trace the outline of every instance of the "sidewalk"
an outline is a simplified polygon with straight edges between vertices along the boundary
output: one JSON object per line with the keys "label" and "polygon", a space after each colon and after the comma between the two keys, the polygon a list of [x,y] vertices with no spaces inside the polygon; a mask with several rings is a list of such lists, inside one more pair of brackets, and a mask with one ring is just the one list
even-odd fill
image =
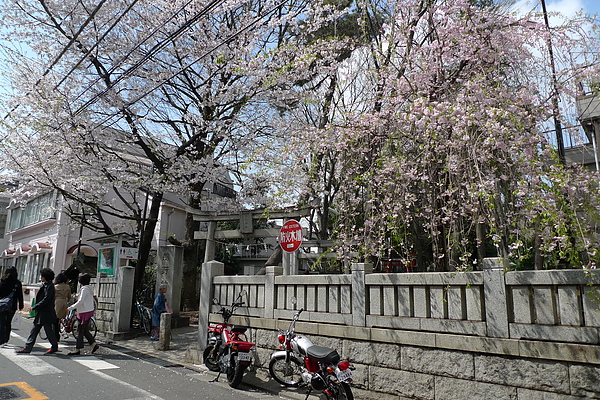
{"label": "sidewalk", "polygon": [[[181,367],[211,376],[217,377],[217,373],[210,371],[202,364],[197,364],[198,360],[192,360],[197,352],[190,349],[197,349],[198,337],[198,324],[189,324],[191,326],[172,329],[170,349],[165,351],[158,350],[158,342],[151,341],[149,336],[142,334],[131,339],[104,342],[104,346],[115,349],[134,357],[165,367]],[[247,370],[242,381],[241,390],[245,386],[266,392],[287,399],[306,399],[306,389],[283,388],[269,376],[268,370],[252,368]],[[227,385],[225,376],[221,375],[218,384]],[[319,399],[319,396],[311,395],[309,399]]]}

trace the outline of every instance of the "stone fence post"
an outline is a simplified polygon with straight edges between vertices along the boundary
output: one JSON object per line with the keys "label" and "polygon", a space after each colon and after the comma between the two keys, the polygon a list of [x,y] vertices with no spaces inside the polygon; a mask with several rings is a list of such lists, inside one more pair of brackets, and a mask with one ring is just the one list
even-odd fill
{"label": "stone fence post", "polygon": [[115,298],[115,305],[113,323],[113,332],[116,334],[130,331],[131,322],[131,313],[133,305],[133,300],[132,296],[134,281],[135,268],[130,266],[122,266],[117,277],[117,292]]}
{"label": "stone fence post", "polygon": [[352,287],[351,291],[352,299],[352,320],[354,326],[366,326],[366,292],[365,275],[373,272],[373,268],[372,264],[366,263],[354,263],[352,266]]}
{"label": "stone fence post", "polygon": [[264,298],[265,305],[263,311],[263,318],[274,318],[275,298],[276,293],[275,288],[275,280],[276,276],[283,275],[284,271],[283,267],[271,266],[266,266],[266,273],[264,293],[265,299]]}
{"label": "stone fence post", "polygon": [[198,348],[203,352],[207,345],[208,333],[209,315],[214,295],[213,290],[213,277],[224,275],[224,264],[217,261],[210,261],[203,263],[201,273],[199,309],[198,318]]}
{"label": "stone fence post", "polygon": [[158,250],[158,258],[159,264],[156,273],[156,282],[155,293],[158,293],[161,284],[168,284],[168,289],[166,294],[167,300],[173,311],[173,318],[176,319],[180,317],[181,296],[183,273],[183,247],[171,245],[160,246]]}
{"label": "stone fence post", "polygon": [[483,278],[484,298],[485,314],[487,330],[487,336],[491,337],[506,338],[510,337],[509,328],[506,289],[505,276],[505,272],[508,267],[508,260],[499,256],[494,258],[485,258],[482,263],[483,269]]}

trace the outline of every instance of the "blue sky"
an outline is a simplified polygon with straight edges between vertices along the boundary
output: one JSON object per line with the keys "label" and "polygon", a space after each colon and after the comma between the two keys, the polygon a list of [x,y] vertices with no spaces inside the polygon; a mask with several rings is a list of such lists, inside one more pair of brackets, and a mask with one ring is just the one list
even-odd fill
{"label": "blue sky", "polygon": [[[577,12],[581,10],[590,14],[600,14],[600,0],[546,0],[546,4],[548,11],[559,11],[568,16],[572,16]],[[535,7],[540,7],[540,0],[521,0],[516,2],[517,4],[517,8],[528,9]]]}

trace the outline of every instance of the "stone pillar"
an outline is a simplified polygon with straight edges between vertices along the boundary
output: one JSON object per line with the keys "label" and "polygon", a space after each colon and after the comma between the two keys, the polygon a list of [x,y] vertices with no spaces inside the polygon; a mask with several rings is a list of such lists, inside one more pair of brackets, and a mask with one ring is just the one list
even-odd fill
{"label": "stone pillar", "polygon": [[217,221],[210,221],[208,224],[208,230],[206,242],[205,251],[204,263],[206,263],[214,260],[215,252],[215,233],[217,225]]}
{"label": "stone pillar", "polygon": [[201,276],[199,308],[198,337],[198,348],[202,351],[207,347],[208,333],[209,315],[214,295],[213,290],[213,277],[224,275],[224,264],[217,261],[204,262],[202,266]]}
{"label": "stone pillar", "polygon": [[178,318],[180,314],[182,282],[183,276],[183,247],[171,245],[160,246],[158,252],[158,263],[155,292],[156,294],[160,285],[164,283],[168,285],[168,289],[166,295],[167,301],[173,311],[173,318]]}
{"label": "stone pillar", "polygon": [[165,351],[170,349],[171,333],[171,322],[172,314],[164,312],[160,316],[160,323],[159,340],[157,345],[157,349],[160,350]]}
{"label": "stone pillar", "polygon": [[275,266],[266,266],[265,290],[264,288],[265,303],[263,318],[274,318],[274,309],[276,306],[275,301],[276,297],[275,282],[275,277],[278,276],[283,275],[283,268]]}
{"label": "stone pillar", "polygon": [[366,263],[354,263],[352,266],[352,316],[353,326],[366,326],[366,292],[365,275],[373,272],[373,268],[372,264]]}
{"label": "stone pillar", "polygon": [[483,280],[484,296],[485,312],[487,331],[487,336],[491,337],[510,338],[509,328],[506,290],[506,286],[504,277],[505,271],[508,267],[508,260],[500,257],[494,258],[485,258],[483,261]]}
{"label": "stone pillar", "polygon": [[133,304],[132,292],[133,292],[135,268],[128,266],[122,266],[118,274],[117,287],[117,291],[115,299],[115,306],[113,322],[113,333],[127,332],[130,329],[131,317],[131,312]]}

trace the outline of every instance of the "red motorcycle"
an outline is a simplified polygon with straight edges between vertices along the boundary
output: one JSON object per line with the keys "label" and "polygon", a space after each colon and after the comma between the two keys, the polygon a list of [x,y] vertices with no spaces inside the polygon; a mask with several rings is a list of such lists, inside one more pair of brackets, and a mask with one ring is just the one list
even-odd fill
{"label": "red motorcycle", "polygon": [[[229,384],[232,388],[236,388],[240,385],[245,370],[252,362],[250,350],[256,345],[248,340],[245,333],[248,328],[229,324],[228,321],[238,307],[242,306],[245,302],[241,302],[243,291],[229,308],[224,307],[217,313],[222,314],[224,322],[214,325],[208,326],[209,334],[208,345],[203,354],[204,362],[207,368],[212,371],[220,373],[214,381],[218,381],[221,373],[225,373]],[[219,303],[215,299],[215,304]]]}
{"label": "red motorcycle", "polygon": [[303,308],[294,314],[288,330],[279,330],[278,340],[281,345],[282,350],[272,354],[269,369],[270,375],[279,383],[285,386],[299,386],[304,385],[308,386],[308,392],[305,400],[308,398],[313,389],[322,392],[327,400],[353,400],[354,397],[349,384],[354,368],[347,360],[342,361],[340,356],[335,349],[315,345],[307,338],[295,333],[295,324],[303,310]]}

